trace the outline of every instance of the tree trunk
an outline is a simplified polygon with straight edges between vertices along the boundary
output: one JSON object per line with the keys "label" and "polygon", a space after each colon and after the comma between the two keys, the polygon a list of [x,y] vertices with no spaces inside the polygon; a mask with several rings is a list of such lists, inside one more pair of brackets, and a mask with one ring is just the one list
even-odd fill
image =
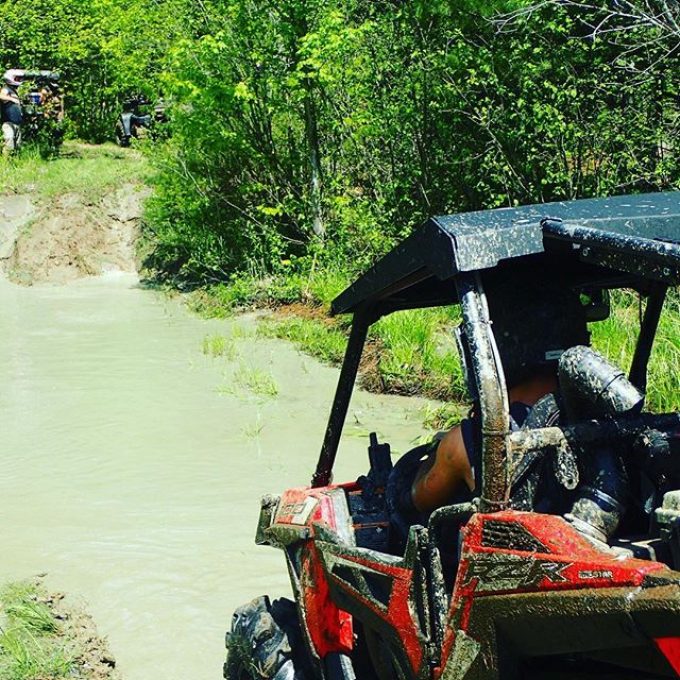
{"label": "tree trunk", "polygon": [[305,112],[305,129],[308,153],[308,158],[310,170],[310,192],[312,212],[312,226],[314,234],[322,239],[325,235],[325,228],[322,205],[322,178],[316,109],[312,92],[312,83],[306,79],[305,86],[304,108]]}

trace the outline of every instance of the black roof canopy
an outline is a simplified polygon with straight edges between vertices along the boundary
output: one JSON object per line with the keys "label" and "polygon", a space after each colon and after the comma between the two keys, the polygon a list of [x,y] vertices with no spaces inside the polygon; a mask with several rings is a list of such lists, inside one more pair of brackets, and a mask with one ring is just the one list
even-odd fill
{"label": "black roof canopy", "polygon": [[662,193],[571,201],[473,212],[431,218],[398,245],[334,300],[331,310],[333,314],[353,312],[367,304],[376,305],[380,314],[401,309],[450,303],[457,299],[452,279],[460,273],[510,266],[537,267],[550,276],[568,276],[581,283],[600,283],[604,285],[633,285],[647,281],[663,281],[671,285],[680,285],[680,192]]}

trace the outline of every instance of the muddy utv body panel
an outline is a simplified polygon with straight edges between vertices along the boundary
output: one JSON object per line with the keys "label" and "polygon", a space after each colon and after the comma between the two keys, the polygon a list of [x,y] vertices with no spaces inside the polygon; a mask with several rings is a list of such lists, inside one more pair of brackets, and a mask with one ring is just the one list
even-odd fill
{"label": "muddy utv body panel", "polygon": [[656,677],[678,678],[680,659],[664,652],[680,634],[680,574],[653,560],[622,559],[597,549],[561,517],[514,511],[473,514],[462,530],[462,553],[452,594],[447,591],[431,539],[432,527],[412,527],[403,556],[391,555],[355,545],[355,527],[347,499],[361,491],[356,484],[287,490],[280,498],[266,498],[260,524],[260,543],[279,547],[285,551],[304,632],[313,654],[319,662],[330,655],[352,656],[358,625],[369,638],[370,652],[380,678],[493,680],[533,676],[518,673],[519,660],[568,659],[570,654],[591,654],[603,662],[625,659],[619,679],[637,678],[636,670],[654,672]]}
{"label": "muddy utv body panel", "polygon": [[[649,356],[668,288],[680,285],[680,192],[576,201],[431,218],[333,301],[332,313],[354,315],[349,340],[318,463],[311,485],[264,498],[255,542],[280,548],[285,554],[309,666],[305,676],[333,680],[563,680],[680,678],[680,572],[680,519],[680,490],[667,495],[656,515],[661,531],[652,540],[630,541],[626,556],[593,544],[561,516],[519,511],[509,502],[513,474],[530,455],[554,453],[572,445],[631,444],[656,431],[664,444],[680,441],[680,413],[609,416],[557,427],[539,426],[511,433],[504,369],[497,350],[484,285],[496,271],[531,273],[538,286],[552,279],[574,290],[602,291],[629,286],[648,299],[628,378],[644,391]],[[411,525],[404,543],[396,550],[388,539],[392,521],[388,499],[391,462],[389,447],[372,436],[369,452],[371,472],[352,483],[332,484],[333,466],[369,327],[383,316],[399,310],[459,303],[471,357],[469,369],[478,401],[481,435],[480,495],[473,502],[441,507],[420,524]]]}

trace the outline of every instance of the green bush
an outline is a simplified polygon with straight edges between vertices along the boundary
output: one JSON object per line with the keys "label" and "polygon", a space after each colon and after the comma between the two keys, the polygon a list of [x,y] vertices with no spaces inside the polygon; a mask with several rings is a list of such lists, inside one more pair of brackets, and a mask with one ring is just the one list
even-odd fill
{"label": "green bush", "polygon": [[173,136],[157,158],[156,196],[147,217],[158,243],[152,265],[167,275],[195,285],[227,280],[233,272],[246,272],[256,278],[290,276],[289,262],[306,262],[304,270],[319,268],[350,276],[362,270],[429,215],[491,207],[678,187],[680,171],[673,141],[678,126],[678,51],[665,56],[664,45],[654,42],[654,29],[641,27],[634,37],[647,48],[636,52],[634,65],[617,42],[587,36],[601,18],[599,10],[545,3],[500,30],[490,17],[528,3],[504,2],[450,3],[426,0],[398,4],[342,0],[283,0],[274,6],[263,0],[221,0],[208,33],[179,43],[171,49],[172,68],[163,81],[174,101]]}
{"label": "green bush", "polygon": [[[680,373],[680,299],[675,291],[666,302],[657,334],[650,361],[648,376],[647,407],[658,412],[667,412],[680,410],[680,395],[677,388],[677,377]],[[637,296],[629,292],[621,292],[613,297],[613,312],[607,321],[591,325],[593,346],[600,351],[618,366],[627,369],[631,363],[639,330],[641,303]]]}

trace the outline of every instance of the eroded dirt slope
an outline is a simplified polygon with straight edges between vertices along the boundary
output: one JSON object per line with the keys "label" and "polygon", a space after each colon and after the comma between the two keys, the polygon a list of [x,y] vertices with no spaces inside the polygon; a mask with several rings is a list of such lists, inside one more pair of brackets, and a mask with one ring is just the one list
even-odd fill
{"label": "eroded dirt slope", "polygon": [[52,201],[35,204],[29,198],[20,196],[0,197],[0,258],[6,277],[18,284],[52,283],[61,284],[80,278],[113,271],[134,272],[138,270],[135,247],[139,232],[143,201],[148,194],[148,189],[129,183],[96,199],[87,199],[78,194],[65,194]]}
{"label": "eroded dirt slope", "polygon": [[34,206],[30,197],[26,195],[11,195],[9,196],[0,196],[0,262],[6,262],[13,254],[18,233],[31,219],[34,213]]}
{"label": "eroded dirt slope", "polygon": [[54,594],[45,595],[45,601],[55,617],[62,622],[63,630],[63,635],[70,640],[75,660],[75,669],[77,676],[91,680],[120,680],[120,675],[116,668],[116,662],[109,649],[107,640],[101,637],[93,620],[88,613],[60,593]]}

